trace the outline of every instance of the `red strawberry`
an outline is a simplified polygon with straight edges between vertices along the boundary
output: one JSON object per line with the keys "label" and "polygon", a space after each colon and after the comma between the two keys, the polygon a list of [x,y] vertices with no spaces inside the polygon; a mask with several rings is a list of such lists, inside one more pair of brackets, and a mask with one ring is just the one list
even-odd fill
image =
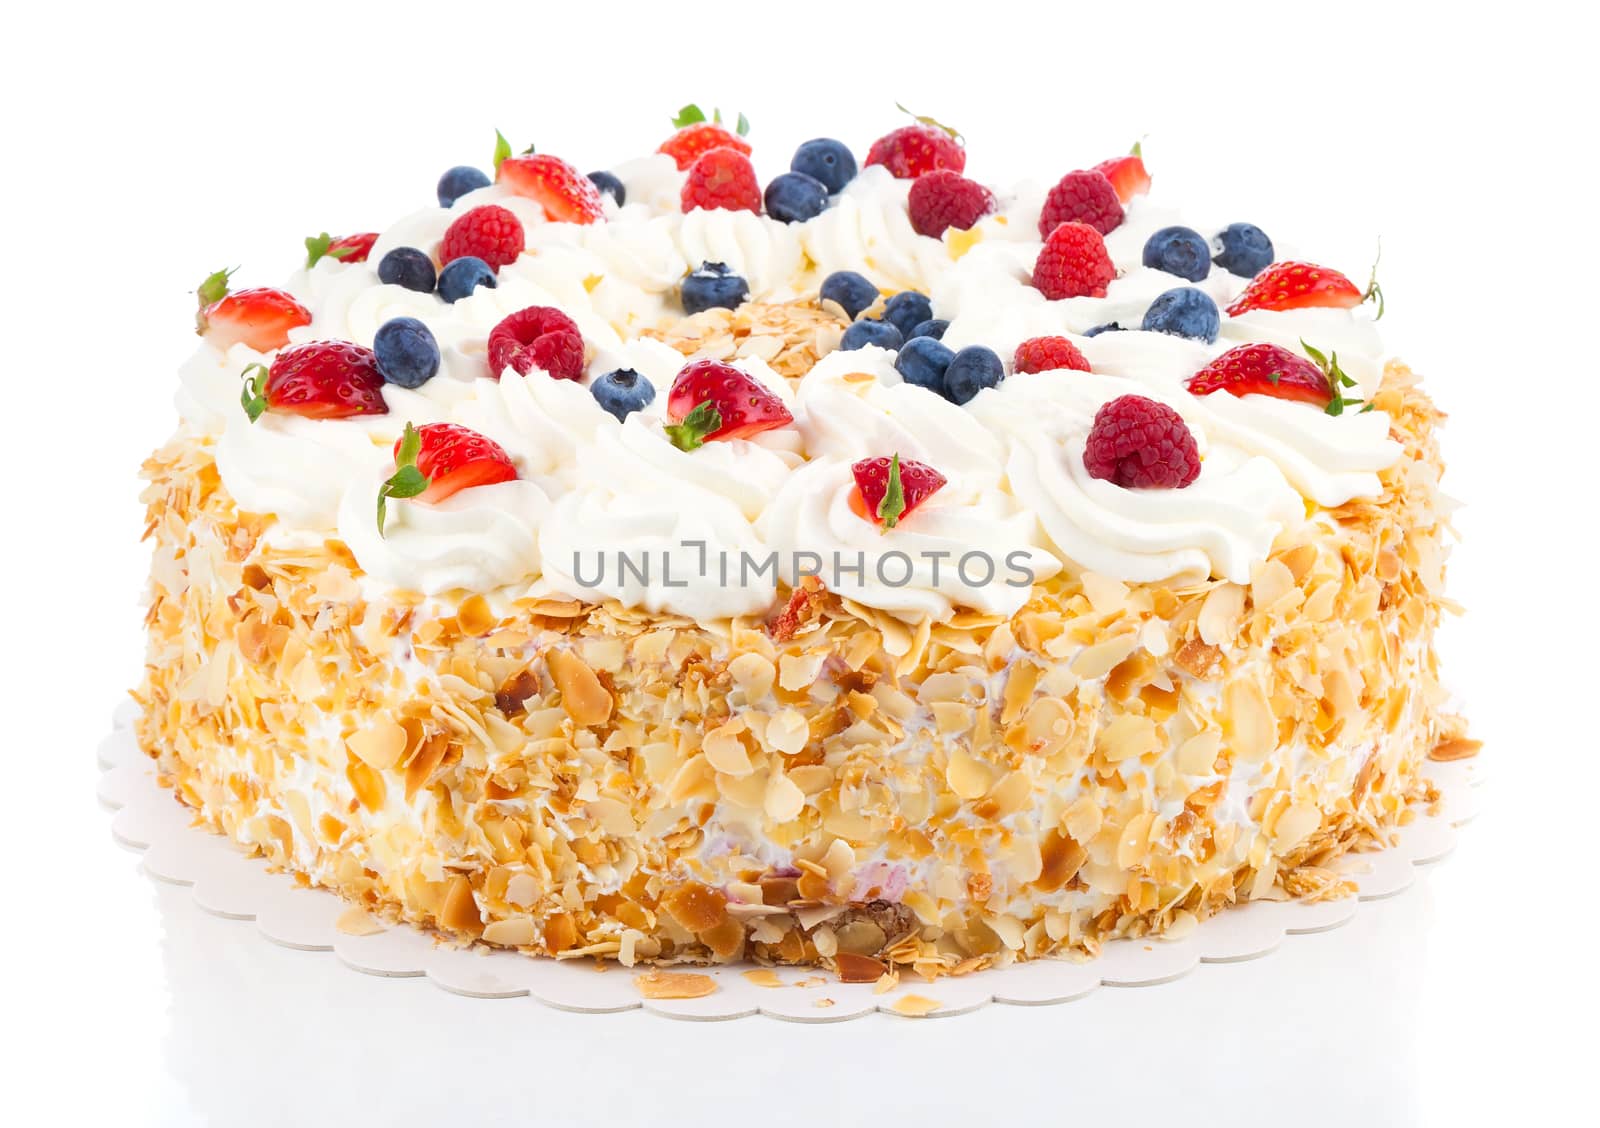
{"label": "red strawberry", "polygon": [[718,148],[705,153],[697,159],[691,167],[682,189],[680,200],[682,211],[688,213],[696,208],[734,210],[747,210],[759,214],[762,207],[762,191],[750,161],[742,152],[729,148]]}
{"label": "red strawberry", "polygon": [[792,423],[792,415],[779,398],[751,376],[727,364],[712,360],[697,360],[685,365],[674,380],[668,399],[668,415],[672,423],[666,429],[669,439],[682,450],[694,450],[707,441],[745,438]]}
{"label": "red strawberry", "polygon": [[473,256],[482,260],[495,270],[514,261],[523,251],[525,244],[524,230],[516,216],[506,208],[496,205],[483,205],[471,209],[452,222],[442,240],[439,253],[441,267],[460,257]]}
{"label": "red strawberry", "polygon": [[462,426],[445,423],[428,424],[419,428],[409,423],[394,449],[396,471],[380,490],[377,502],[377,518],[380,535],[384,528],[387,498],[412,498],[429,503],[440,502],[465,489],[515,480],[519,476],[506,450],[486,436]]}
{"label": "red strawberry", "polygon": [[525,376],[536,366],[556,379],[581,380],[584,366],[584,343],[577,325],[567,315],[551,307],[532,306],[507,316],[488,334],[487,351],[490,375],[497,380],[508,367]]}
{"label": "red strawberry", "polygon": [[325,231],[318,235],[305,238],[307,257],[306,268],[311,268],[323,257],[333,258],[346,263],[357,263],[366,261],[379,234],[373,232],[362,233],[334,238]]}
{"label": "red strawberry", "polygon": [[909,189],[908,210],[913,228],[921,235],[939,238],[951,226],[965,231],[996,209],[996,202],[992,193],[984,186],[948,169],[936,169],[917,178]]}
{"label": "red strawberry", "polygon": [[743,114],[738,115],[737,132],[731,132],[721,125],[720,111],[716,111],[714,120],[708,122],[699,107],[692,104],[684,107],[673,120],[673,125],[681,127],[659,147],[658,151],[672,156],[679,170],[687,170],[705,153],[718,148],[730,148],[747,156],[751,153],[751,146],[742,137],[748,130],[748,123]]}
{"label": "red strawberry", "polygon": [[931,467],[913,460],[903,460],[896,454],[891,457],[879,457],[864,459],[853,464],[852,472],[856,485],[850,499],[852,509],[865,519],[879,523],[883,529],[891,529],[908,516],[925,500],[947,484],[945,476]]}
{"label": "red strawberry", "polygon": [[209,276],[196,291],[200,307],[196,317],[197,333],[223,352],[235,343],[244,343],[257,352],[267,352],[287,345],[289,329],[310,324],[311,313],[287,292],[270,288],[253,288],[229,294],[227,283],[230,271],[218,271]]}
{"label": "red strawberry", "polygon": [[1019,344],[1015,352],[1013,368],[1015,373],[1026,374],[1068,369],[1082,371],[1090,371],[1090,365],[1079,349],[1067,338],[1056,336],[1047,336],[1028,339]]}
{"label": "red strawberry", "polygon": [[1226,311],[1231,317],[1253,310],[1279,311],[1315,307],[1352,308],[1379,294],[1375,283],[1365,294],[1344,275],[1331,269],[1302,262],[1286,261],[1269,265],[1252,280],[1241,295]]}
{"label": "red strawberry", "polygon": [[382,393],[384,382],[372,350],[345,341],[317,341],[279,351],[269,369],[259,364],[247,368],[241,402],[252,423],[267,409],[317,419],[329,419],[386,414],[388,409]]}
{"label": "red strawberry", "polygon": [[1034,286],[1051,300],[1083,296],[1104,297],[1107,284],[1117,276],[1100,232],[1085,223],[1065,221],[1050,232],[1037,259],[1032,279]]}
{"label": "red strawberry", "polygon": [[1261,343],[1242,345],[1228,351],[1206,365],[1186,382],[1187,389],[1196,396],[1225,392],[1237,396],[1256,394],[1315,404],[1331,414],[1342,414],[1344,407],[1357,401],[1344,398],[1342,390],[1355,384],[1338,366],[1336,353],[1331,358],[1301,342],[1310,359],[1273,344]]}
{"label": "red strawberry", "polygon": [[1049,192],[1042,209],[1039,224],[1040,238],[1045,238],[1061,223],[1074,221],[1088,224],[1104,236],[1122,224],[1124,214],[1117,191],[1103,173],[1093,170],[1080,170],[1067,173]]}
{"label": "red strawberry", "polygon": [[546,154],[505,158],[500,164],[495,178],[517,195],[529,198],[540,204],[549,220],[588,225],[602,218],[601,196],[594,183],[562,159]]}
{"label": "red strawberry", "polygon": [[915,123],[901,127],[880,138],[872,144],[865,160],[866,165],[883,165],[896,179],[913,179],[937,169],[946,169],[959,173],[965,168],[965,152],[958,132],[928,117],[916,117]]}
{"label": "red strawberry", "polygon": [[1102,173],[1113,186],[1121,203],[1127,205],[1135,196],[1147,194],[1151,185],[1151,178],[1142,160],[1141,146],[1136,143],[1129,155],[1109,159],[1094,166],[1094,170]]}

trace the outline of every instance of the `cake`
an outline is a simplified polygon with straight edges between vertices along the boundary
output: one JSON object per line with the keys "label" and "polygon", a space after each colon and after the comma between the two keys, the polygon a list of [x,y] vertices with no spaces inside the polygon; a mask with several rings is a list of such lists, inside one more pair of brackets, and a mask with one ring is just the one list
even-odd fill
{"label": "cake", "polygon": [[1433,636],[1442,613],[1450,504],[1439,491],[1438,410],[1377,336],[1381,292],[1295,254],[1250,223],[1202,224],[1158,202],[1140,152],[1007,190],[969,178],[959,135],[919,118],[878,139],[862,160],[833,139],[808,141],[763,189],[743,133],[689,108],[659,151],[586,176],[556,156],[497,145],[493,175],[463,165],[444,174],[432,203],[377,234],[314,237],[285,287],[233,291],[223,271],[200,287],[199,349],[179,372],[178,430],[145,464],[151,570],[139,742],[196,821],[380,918],[523,953],[661,965],[749,961],[822,966],[853,982],[911,970],[934,977],[1051,955],[1092,956],[1110,938],[1181,934],[1231,904],[1346,894],[1340,856],[1381,846],[1433,796],[1421,764],[1476,751],[1439,684]]}

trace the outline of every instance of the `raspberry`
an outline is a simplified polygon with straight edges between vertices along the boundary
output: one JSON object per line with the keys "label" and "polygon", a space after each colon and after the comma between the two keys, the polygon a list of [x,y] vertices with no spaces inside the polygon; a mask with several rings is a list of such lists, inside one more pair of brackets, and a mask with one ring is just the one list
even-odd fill
{"label": "raspberry", "polygon": [[477,257],[496,270],[514,261],[523,251],[525,244],[523,226],[512,212],[497,205],[483,205],[469,210],[454,221],[447,230],[441,243],[439,255],[442,266],[462,257]]}
{"label": "raspberry", "polygon": [[938,169],[919,176],[911,186],[908,199],[909,215],[913,228],[922,235],[940,239],[947,228],[969,229],[980,219],[995,210],[996,200],[988,188],[949,169]]}
{"label": "raspberry", "polygon": [[872,143],[865,161],[866,165],[883,165],[896,179],[914,179],[936,169],[947,169],[960,173],[965,167],[965,153],[963,147],[948,130],[931,124],[919,123],[899,128]]}
{"label": "raspberry", "polygon": [[1028,339],[1019,344],[1015,352],[1013,369],[1015,373],[1034,373],[1065,369],[1089,371],[1090,365],[1079,349],[1067,338],[1056,336],[1048,336]]}
{"label": "raspberry", "polygon": [[1105,286],[1117,276],[1100,232],[1088,225],[1078,222],[1065,222],[1056,227],[1048,236],[1036,262],[1032,280],[1035,287],[1051,300],[1084,296],[1105,297]]}
{"label": "raspberry", "polygon": [[744,154],[732,148],[718,148],[702,154],[690,168],[682,189],[680,200],[682,211],[688,213],[696,208],[734,210],[747,210],[759,214],[762,206],[762,191],[750,161]]}
{"label": "raspberry", "polygon": [[582,380],[584,365],[584,343],[577,325],[565,314],[552,307],[532,306],[509,315],[500,321],[490,333],[487,342],[488,361],[491,375],[498,379],[507,367],[524,376],[537,366],[554,379]]}
{"label": "raspberry", "polygon": [[1178,413],[1166,405],[1137,395],[1124,395],[1103,405],[1098,411],[1088,436],[1083,461],[1090,476],[1126,488],[1184,488],[1193,482],[1201,469],[1196,440]]}
{"label": "raspberry", "polygon": [[1040,237],[1044,238],[1061,223],[1072,221],[1086,223],[1103,235],[1108,234],[1122,224],[1124,212],[1116,190],[1104,173],[1094,170],[1069,172],[1050,190],[1042,209],[1039,224]]}

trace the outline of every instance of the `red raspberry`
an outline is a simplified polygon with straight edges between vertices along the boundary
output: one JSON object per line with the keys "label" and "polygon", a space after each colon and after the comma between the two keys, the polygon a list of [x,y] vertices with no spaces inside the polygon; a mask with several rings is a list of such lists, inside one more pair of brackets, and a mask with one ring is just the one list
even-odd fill
{"label": "red raspberry", "polygon": [[1065,222],[1056,227],[1048,236],[1036,262],[1032,280],[1035,287],[1051,300],[1084,296],[1105,297],[1106,285],[1117,276],[1100,232],[1088,225],[1078,222]]}
{"label": "red raspberry", "polygon": [[1082,170],[1068,173],[1051,189],[1042,208],[1039,225],[1040,237],[1045,238],[1059,223],[1073,221],[1087,223],[1103,235],[1108,234],[1122,224],[1124,212],[1116,190],[1104,173],[1096,170]]}
{"label": "red raspberry", "polygon": [[1090,371],[1090,365],[1079,349],[1068,339],[1056,335],[1028,339],[1019,344],[1015,352],[1013,369],[1015,373],[1035,373],[1066,369],[1082,371]]}
{"label": "red raspberry", "polygon": [[922,235],[940,239],[947,228],[970,229],[978,220],[996,210],[996,202],[992,193],[982,185],[948,169],[936,169],[917,178],[910,188],[908,200],[909,215],[913,228]]}
{"label": "red raspberry", "polygon": [[490,332],[487,342],[488,360],[491,376],[498,380],[507,367],[525,376],[536,366],[556,379],[581,380],[584,368],[584,343],[577,325],[566,315],[553,307],[531,306],[507,316]]}
{"label": "red raspberry", "polygon": [[680,202],[683,213],[688,213],[696,208],[734,210],[746,210],[760,214],[762,206],[762,191],[751,163],[743,153],[731,148],[717,148],[709,151],[698,157],[690,168],[681,192]]}
{"label": "red raspberry", "polygon": [[947,169],[960,173],[965,167],[965,151],[949,130],[931,124],[919,123],[898,128],[873,143],[865,160],[866,165],[883,165],[896,179],[914,179],[936,169]]}
{"label": "red raspberry", "polygon": [[441,243],[439,255],[441,267],[460,257],[473,256],[481,259],[495,270],[514,261],[523,251],[525,244],[524,230],[516,216],[506,208],[496,205],[483,205],[469,210],[454,221],[447,230]]}
{"label": "red raspberry", "polygon": [[1201,469],[1196,440],[1178,413],[1167,405],[1136,395],[1124,395],[1103,405],[1097,413],[1087,439],[1083,460],[1089,475],[1125,488],[1184,488],[1193,482]]}

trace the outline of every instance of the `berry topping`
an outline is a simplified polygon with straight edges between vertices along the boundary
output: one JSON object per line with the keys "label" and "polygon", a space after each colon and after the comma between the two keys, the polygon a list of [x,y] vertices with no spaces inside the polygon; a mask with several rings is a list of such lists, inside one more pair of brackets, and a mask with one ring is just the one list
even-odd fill
{"label": "berry topping", "polygon": [[908,196],[909,218],[914,229],[922,235],[940,239],[947,228],[969,229],[981,219],[995,210],[997,201],[987,187],[948,169],[939,169],[918,177],[913,183]]}
{"label": "berry topping", "polygon": [[1087,338],[1092,338],[1107,332],[1119,332],[1124,331],[1124,327],[1116,322],[1110,322],[1092,327],[1084,331],[1083,336]]}
{"label": "berry topping", "polygon": [[410,389],[419,388],[437,374],[440,364],[440,351],[434,336],[424,323],[413,317],[398,317],[385,322],[375,334],[373,349],[379,371],[387,383]]}
{"label": "berry topping", "polygon": [[711,308],[735,309],[749,299],[749,285],[742,276],[732,272],[726,264],[719,262],[706,262],[686,276],[680,285],[680,301],[685,312],[692,315]]}
{"label": "berry topping", "polygon": [[931,318],[914,326],[907,340],[924,337],[929,337],[937,340],[941,340],[949,325],[949,321],[945,319]]}
{"label": "berry topping", "polygon": [[382,393],[383,379],[373,351],[345,341],[319,341],[284,349],[273,359],[270,369],[258,364],[246,368],[241,404],[253,423],[267,410],[320,419],[386,414],[388,409]]}
{"label": "berry topping", "polygon": [[712,360],[691,361],[680,370],[669,393],[667,437],[681,450],[692,451],[708,441],[745,438],[792,423],[792,415],[779,398],[753,377],[727,364]]}
{"label": "berry topping", "polygon": [[1166,405],[1138,395],[1124,395],[1103,405],[1097,413],[1087,438],[1083,461],[1090,476],[1126,488],[1181,488],[1193,483],[1200,470],[1200,459],[1195,438],[1177,412]]}
{"label": "berry topping", "polygon": [[1234,275],[1252,279],[1273,262],[1274,249],[1270,239],[1261,229],[1252,224],[1237,222],[1229,225],[1216,235],[1212,243],[1215,253],[1213,262]]}
{"label": "berry topping", "polygon": [[548,154],[507,157],[499,165],[495,180],[515,194],[539,203],[550,221],[589,224],[603,218],[600,191],[592,181],[562,159]]}
{"label": "berry topping", "polygon": [[1069,221],[1055,227],[1046,238],[1036,262],[1032,278],[1033,285],[1048,298],[1053,300],[1085,296],[1104,297],[1107,285],[1117,276],[1100,232],[1087,224]]}
{"label": "berry topping", "polygon": [[689,169],[704,154],[717,148],[728,148],[747,156],[751,153],[751,147],[744,137],[749,128],[748,121],[742,113],[738,116],[736,131],[730,131],[722,126],[720,110],[715,110],[713,119],[709,122],[698,106],[691,104],[684,107],[672,121],[678,130],[660,146],[658,151],[673,157],[679,170]]}
{"label": "berry topping", "polygon": [[1094,170],[1104,175],[1112,185],[1121,203],[1125,205],[1136,196],[1146,194],[1151,186],[1151,178],[1142,160],[1141,147],[1137,142],[1128,155],[1109,159],[1094,166]]}
{"label": "berry topping", "polygon": [[415,247],[397,247],[387,252],[379,262],[377,271],[380,282],[399,286],[419,293],[432,293],[436,284],[436,272],[432,261],[426,253]]}
{"label": "berry topping", "polygon": [[471,295],[477,287],[482,286],[491,289],[497,288],[497,278],[492,268],[481,259],[474,256],[466,256],[452,261],[439,272],[437,291],[440,298],[447,303],[453,303]]}
{"label": "berry topping", "polygon": [[1115,190],[1103,173],[1093,170],[1081,170],[1068,173],[1049,191],[1041,211],[1039,229],[1042,239],[1063,222],[1078,222],[1087,224],[1103,235],[1111,232],[1121,224],[1124,216],[1122,205]]}
{"label": "berry topping", "polygon": [[851,466],[856,488],[851,497],[852,507],[865,518],[879,524],[883,530],[891,529],[908,516],[925,500],[947,484],[945,476],[931,467],[913,460],[903,460],[896,454],[890,457],[877,457],[860,460]]}
{"label": "berry topping", "polygon": [[1198,232],[1184,226],[1169,226],[1156,230],[1145,243],[1142,254],[1142,265],[1182,277],[1195,283],[1206,278],[1210,270],[1210,246]]}
{"label": "berry topping", "polygon": [[945,375],[956,353],[940,341],[932,337],[923,336],[907,341],[899,350],[895,360],[895,367],[905,383],[930,390],[942,396],[945,394]]}
{"label": "berry topping", "polygon": [[504,449],[488,437],[462,426],[446,423],[427,424],[419,428],[409,423],[394,449],[396,470],[379,491],[377,502],[377,524],[381,536],[385,526],[387,500],[411,498],[428,503],[439,503],[465,489],[515,480],[518,476],[510,457]]}
{"label": "berry topping", "polygon": [[595,171],[588,174],[588,178],[602,196],[609,196],[620,209],[626,201],[626,190],[622,181],[610,171]]}
{"label": "berry topping", "polygon": [[1025,340],[1017,346],[1014,356],[1013,373],[1027,374],[1061,370],[1090,371],[1090,364],[1079,349],[1068,338],[1057,336],[1044,336]]}
{"label": "berry topping", "polygon": [[508,367],[522,375],[528,375],[536,366],[555,379],[582,380],[584,364],[584,343],[576,323],[564,313],[552,307],[532,306],[507,316],[490,332],[487,342],[487,355],[491,377],[498,379]]}
{"label": "berry topping", "polygon": [[601,407],[621,421],[634,411],[640,410],[652,402],[655,396],[655,388],[649,380],[633,369],[618,369],[597,377],[590,386],[591,392]]}
{"label": "berry topping", "polygon": [[892,324],[900,331],[902,338],[909,338],[917,325],[932,318],[933,314],[931,300],[925,295],[915,290],[906,290],[895,294],[889,298],[885,304],[883,319]]}
{"label": "berry topping", "polygon": [[1191,393],[1198,396],[1221,392],[1242,396],[1255,394],[1314,404],[1333,415],[1342,414],[1345,407],[1361,401],[1343,397],[1343,389],[1355,386],[1355,382],[1338,365],[1336,353],[1330,357],[1301,342],[1308,356],[1302,356],[1278,345],[1263,343],[1246,344],[1232,349],[1213,360],[1188,380],[1186,386]]}
{"label": "berry topping", "polygon": [[945,373],[945,396],[955,404],[965,404],[975,397],[980,391],[997,386],[1005,376],[1002,359],[992,350],[979,344],[963,348],[955,353]]}
{"label": "berry topping", "polygon": [[852,321],[879,299],[879,289],[862,275],[853,271],[839,271],[829,275],[820,286],[819,297],[824,302],[831,301],[838,304]]}
{"label": "berry topping", "polygon": [[325,257],[348,263],[365,262],[378,237],[376,232],[362,233],[334,238],[324,232],[314,236],[308,237],[304,240],[307,251],[307,270]]}
{"label": "berry topping", "polygon": [[1367,299],[1381,295],[1375,283],[1364,293],[1341,272],[1303,262],[1288,261],[1273,264],[1259,273],[1227,311],[1232,317],[1254,310],[1278,311],[1315,307],[1354,308]]}
{"label": "berry topping", "polygon": [[765,210],[772,217],[786,223],[803,222],[816,217],[827,207],[829,191],[823,183],[808,175],[791,171],[775,177],[769,184],[764,195]]}
{"label": "berry topping", "polygon": [[1165,333],[1210,343],[1215,341],[1220,330],[1220,315],[1212,298],[1202,291],[1189,287],[1179,287],[1167,291],[1158,296],[1146,312],[1141,325],[1141,330]]}
{"label": "berry topping", "polygon": [[857,163],[849,148],[835,139],[818,138],[806,142],[798,147],[791,161],[791,170],[811,177],[820,182],[832,193],[840,192],[857,174]]}
{"label": "berry topping", "polygon": [[443,174],[438,182],[436,191],[439,205],[444,208],[451,208],[459,198],[473,191],[489,186],[491,182],[490,178],[478,168],[463,165],[450,168]]}
{"label": "berry topping", "polygon": [[311,324],[311,313],[286,291],[269,288],[255,288],[229,293],[227,283],[231,271],[218,271],[207,277],[197,289],[199,308],[196,319],[197,333],[219,350],[224,351],[236,343],[242,343],[260,353],[280,348],[287,344],[289,329]]}
{"label": "berry topping", "polygon": [[690,167],[680,194],[680,205],[683,212],[688,213],[696,208],[751,211],[759,214],[762,206],[762,193],[752,165],[744,153],[731,148],[717,148],[703,154]]}
{"label": "berry topping", "polygon": [[896,326],[889,322],[875,318],[866,318],[857,321],[847,328],[841,338],[839,348],[843,351],[853,351],[870,345],[894,351],[902,346],[904,337]]}
{"label": "berry topping", "polygon": [[896,179],[913,179],[937,169],[948,169],[958,173],[965,168],[965,152],[957,132],[931,118],[915,116],[916,122],[899,128],[873,142],[865,161],[865,165],[883,165]]}
{"label": "berry topping", "polygon": [[457,259],[470,256],[478,258],[495,270],[514,261],[523,251],[525,244],[524,230],[516,216],[506,208],[491,204],[473,208],[454,220],[446,231],[440,246],[439,257],[442,265],[448,265]]}

